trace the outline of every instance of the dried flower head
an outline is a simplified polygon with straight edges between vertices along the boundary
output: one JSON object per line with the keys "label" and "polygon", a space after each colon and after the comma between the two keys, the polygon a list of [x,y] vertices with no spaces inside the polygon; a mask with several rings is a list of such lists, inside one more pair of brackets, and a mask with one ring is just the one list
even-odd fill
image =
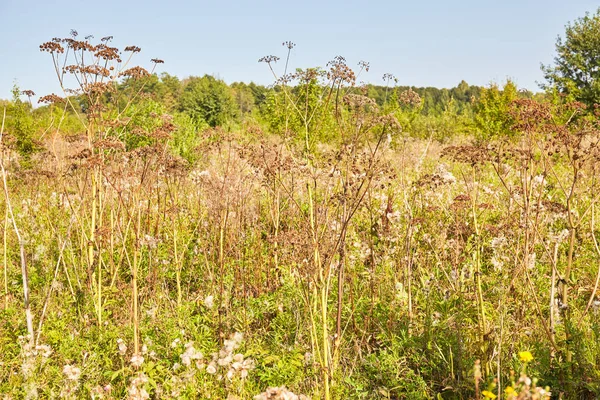
{"label": "dried flower head", "polygon": [[144,357],[142,355],[138,354],[134,354],[131,358],[130,361],[131,365],[137,368],[138,368],[142,365],[144,361]]}
{"label": "dried flower head", "polygon": [[399,82],[398,81],[398,79],[391,73],[384,73],[382,78],[385,82],[389,84],[389,82],[393,81],[395,83]]}
{"label": "dried flower head", "polygon": [[52,94],[43,96],[39,100],[38,98],[38,103],[44,103],[48,104],[59,103],[64,103],[65,99],[53,93]]}
{"label": "dried flower head", "polygon": [[276,56],[272,55],[267,55],[269,56],[265,56],[259,59],[258,62],[264,62],[268,64],[275,63],[280,60],[280,58]]}
{"label": "dried flower head", "polygon": [[139,66],[135,66],[124,71],[119,74],[120,76],[129,77],[134,79],[138,79],[144,77],[150,76],[150,73],[145,69]]}
{"label": "dried flower head", "polygon": [[142,51],[140,50],[142,49],[137,46],[128,46],[124,48],[124,51],[129,52],[131,52],[136,53]]}
{"label": "dried flower head", "polygon": [[332,60],[327,63],[327,67],[329,67],[329,70],[327,74],[327,78],[332,81],[337,81],[340,83],[345,82],[353,86],[355,84],[356,78],[354,72],[351,68],[346,65],[346,59],[342,56],[337,56]]}
{"label": "dried flower head", "polygon": [[408,90],[401,92],[398,99],[401,104],[411,107],[416,107],[420,106],[422,100],[418,93],[409,88]]}
{"label": "dried flower head", "polygon": [[53,41],[49,42],[45,42],[39,46],[40,50],[40,51],[52,53],[64,53],[64,48],[60,43]]}
{"label": "dried flower head", "polygon": [[81,373],[81,372],[80,368],[70,365],[65,365],[63,368],[63,375],[64,373],[67,379],[68,380],[75,381],[79,380]]}
{"label": "dried flower head", "polygon": [[359,66],[361,70],[366,70],[364,71],[368,72],[370,68],[370,63],[362,60],[360,62],[359,60],[358,66]]}
{"label": "dried flower head", "polygon": [[290,41],[286,41],[281,44],[289,49],[287,50],[289,50],[293,49],[296,45],[296,44]]}
{"label": "dried flower head", "polygon": [[107,61],[112,61],[114,60],[118,62],[122,61],[119,54],[119,50],[116,48],[108,46],[104,44],[99,44],[94,48],[95,52],[94,55]]}

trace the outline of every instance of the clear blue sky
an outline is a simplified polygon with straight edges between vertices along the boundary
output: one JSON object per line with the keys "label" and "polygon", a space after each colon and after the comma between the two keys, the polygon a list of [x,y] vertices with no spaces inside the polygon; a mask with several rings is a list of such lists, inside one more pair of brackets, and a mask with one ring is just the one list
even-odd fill
{"label": "clear blue sky", "polygon": [[290,40],[298,44],[292,54],[292,67],[322,66],[335,55],[343,55],[352,67],[362,60],[371,62],[371,71],[363,77],[367,82],[380,83],[383,73],[392,72],[402,85],[453,87],[464,79],[470,84],[485,85],[511,78],[521,87],[537,91],[536,81],[543,81],[539,63],[552,63],[556,38],[564,33],[565,24],[599,8],[598,2],[590,0],[500,0],[342,1],[268,1],[118,0],[83,1],[79,0],[0,0],[0,98],[8,98],[15,79],[21,89],[33,89],[39,96],[58,90],[49,54],[39,52],[38,45],[55,37],[66,37],[71,29],[76,29],[82,37],[92,33],[97,39],[113,34],[115,46],[136,45],[143,48],[137,59],[144,66],[150,66],[148,60],[155,57],[166,60],[159,70],[181,77],[193,75],[213,74],[228,82],[241,81],[268,84],[272,81],[267,66],[256,61],[265,54],[284,55],[283,41]]}

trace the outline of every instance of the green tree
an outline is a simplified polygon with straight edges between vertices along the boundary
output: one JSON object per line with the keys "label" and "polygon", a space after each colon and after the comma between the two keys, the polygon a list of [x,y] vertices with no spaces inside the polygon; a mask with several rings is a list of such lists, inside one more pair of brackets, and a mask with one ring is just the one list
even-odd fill
{"label": "green tree", "polygon": [[512,131],[512,119],[509,114],[509,108],[511,103],[519,97],[519,93],[515,84],[509,80],[505,84],[501,90],[498,85],[493,84],[488,88],[482,89],[480,98],[475,108],[476,113],[475,118],[476,126],[478,130],[476,135],[478,139],[489,139],[494,137],[511,135]]}
{"label": "green tree", "polygon": [[256,107],[263,103],[267,94],[267,89],[263,86],[256,85],[252,81],[249,85],[242,82],[236,82],[230,85],[231,89],[240,112],[242,116],[252,113]]}
{"label": "green tree", "polygon": [[556,89],[561,93],[569,95],[573,99],[583,102],[589,106],[600,102],[600,8],[593,16],[588,13],[574,22],[567,24],[564,39],[560,37],[557,39],[556,46],[557,55],[554,60],[555,66],[541,66],[548,84],[541,85],[545,90]]}
{"label": "green tree", "polygon": [[190,78],[184,85],[183,92],[180,101],[180,111],[187,113],[197,123],[203,121],[213,127],[225,124],[235,120],[239,113],[238,107],[231,90],[226,83],[212,76],[206,75],[200,78],[196,77]]}
{"label": "green tree", "polygon": [[5,131],[13,136],[15,140],[16,149],[22,157],[21,162],[28,166],[31,156],[41,148],[35,138],[38,128],[33,113],[33,109],[30,102],[25,102],[21,100],[21,96],[27,92],[21,92],[19,88],[15,85],[12,90],[13,98],[6,110],[6,116]]}

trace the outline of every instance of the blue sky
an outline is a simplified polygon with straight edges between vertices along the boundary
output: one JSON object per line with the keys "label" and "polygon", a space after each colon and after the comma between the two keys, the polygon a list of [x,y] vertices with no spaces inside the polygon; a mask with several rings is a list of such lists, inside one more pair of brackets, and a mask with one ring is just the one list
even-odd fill
{"label": "blue sky", "polygon": [[149,60],[156,57],[165,60],[158,72],[168,72],[181,78],[193,75],[213,74],[228,82],[241,81],[269,84],[272,78],[266,66],[257,62],[260,57],[270,54],[284,56],[283,41],[290,40],[297,44],[292,54],[291,67],[323,66],[336,55],[343,55],[352,67],[362,60],[370,62],[372,70],[361,78],[372,83],[381,83],[383,73],[393,73],[402,85],[452,87],[464,79],[470,84],[485,85],[511,78],[522,88],[538,90],[537,82],[543,81],[539,63],[552,63],[556,38],[564,33],[564,25],[598,8],[598,2],[589,0],[477,0],[451,1],[447,0],[395,1],[265,1],[104,0],[96,1],[0,0],[0,98],[9,98],[14,81],[23,89],[32,89],[39,95],[59,91],[49,54],[39,52],[38,45],[55,37],[66,37],[71,29],[76,29],[82,37],[92,33],[97,39],[113,34],[115,46],[137,45],[143,49],[136,59],[143,66],[151,66]]}

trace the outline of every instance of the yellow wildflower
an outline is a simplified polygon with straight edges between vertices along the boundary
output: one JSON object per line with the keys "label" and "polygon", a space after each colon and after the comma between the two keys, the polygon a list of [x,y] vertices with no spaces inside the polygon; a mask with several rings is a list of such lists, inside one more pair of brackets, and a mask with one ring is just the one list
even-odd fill
{"label": "yellow wildflower", "polygon": [[527,363],[533,360],[533,355],[528,351],[523,351],[518,353],[519,357],[522,362]]}
{"label": "yellow wildflower", "polygon": [[515,389],[511,386],[509,386],[505,388],[504,392],[507,396],[512,395],[516,393]]}
{"label": "yellow wildflower", "polygon": [[495,399],[498,397],[493,393],[490,391],[486,390],[482,392],[483,396],[488,399]]}

